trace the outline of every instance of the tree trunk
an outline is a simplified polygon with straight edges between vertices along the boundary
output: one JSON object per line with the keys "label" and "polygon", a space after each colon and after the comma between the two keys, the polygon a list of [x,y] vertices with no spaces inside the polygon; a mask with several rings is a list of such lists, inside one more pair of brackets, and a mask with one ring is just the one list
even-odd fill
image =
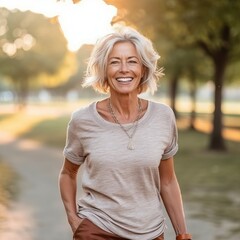
{"label": "tree trunk", "polygon": [[18,78],[17,81],[14,81],[15,89],[16,89],[17,103],[19,110],[21,110],[25,108],[26,107],[27,99],[29,91],[29,83],[28,78],[24,79],[22,78]]}
{"label": "tree trunk", "polygon": [[190,91],[191,103],[192,107],[190,115],[190,123],[189,128],[190,130],[194,130],[196,129],[194,123],[195,123],[196,115],[196,79],[193,77],[190,82]]}
{"label": "tree trunk", "polygon": [[223,127],[222,120],[222,96],[223,84],[224,74],[226,66],[226,59],[224,59],[222,55],[215,62],[214,84],[215,85],[214,102],[215,110],[214,108],[213,121],[212,123],[213,127],[210,139],[209,149],[212,150],[219,150],[223,151],[227,149],[226,148],[222,132]]}
{"label": "tree trunk", "polygon": [[213,128],[210,139],[209,149],[212,150],[224,151],[226,148],[224,140],[222,133],[223,124],[222,123],[222,94],[224,78],[224,74],[227,66],[228,60],[228,55],[230,50],[231,42],[231,33],[230,28],[226,23],[220,30],[219,34],[219,38],[222,42],[222,45],[217,48],[210,48],[205,42],[199,41],[198,44],[213,61],[214,63],[214,83],[215,89],[214,100],[215,110],[214,108],[213,123],[212,121]]}
{"label": "tree trunk", "polygon": [[179,116],[177,116],[176,103],[177,90],[178,82],[178,76],[176,75],[171,79],[170,86],[170,105],[174,113],[176,118]]}

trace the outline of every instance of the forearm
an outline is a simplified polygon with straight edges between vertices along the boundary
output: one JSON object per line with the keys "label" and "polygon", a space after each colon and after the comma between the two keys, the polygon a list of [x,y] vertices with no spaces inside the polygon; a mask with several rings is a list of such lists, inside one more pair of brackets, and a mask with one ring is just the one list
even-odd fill
{"label": "forearm", "polygon": [[182,198],[178,182],[177,181],[176,177],[174,177],[172,181],[165,185],[161,185],[161,196],[167,212],[171,221],[176,234],[176,235],[180,234],[187,233],[184,211],[183,207]]}
{"label": "forearm", "polygon": [[76,200],[77,188],[77,184],[76,177],[69,174],[63,171],[60,173],[59,180],[59,184],[61,197],[64,205],[68,220],[71,226],[71,222],[75,219],[73,218],[76,217],[77,208],[76,210]]}

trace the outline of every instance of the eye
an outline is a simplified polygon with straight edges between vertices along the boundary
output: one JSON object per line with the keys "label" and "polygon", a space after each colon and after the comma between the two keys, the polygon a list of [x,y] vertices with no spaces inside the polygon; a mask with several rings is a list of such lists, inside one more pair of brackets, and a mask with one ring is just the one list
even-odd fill
{"label": "eye", "polygon": [[111,60],[109,64],[111,65],[115,65],[119,64],[119,61],[117,60],[112,60],[112,62]]}
{"label": "eye", "polygon": [[129,60],[128,62],[132,64],[136,64],[139,63],[135,60]]}
{"label": "eye", "polygon": [[129,58],[127,62],[129,63],[127,64],[132,64],[133,65],[141,63],[138,61],[140,60],[135,57],[130,57],[132,58]]}

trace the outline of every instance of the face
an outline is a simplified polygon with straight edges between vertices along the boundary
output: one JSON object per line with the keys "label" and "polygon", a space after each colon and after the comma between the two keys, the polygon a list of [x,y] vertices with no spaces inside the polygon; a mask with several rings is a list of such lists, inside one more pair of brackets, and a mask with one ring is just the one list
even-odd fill
{"label": "face", "polygon": [[140,81],[144,74],[144,68],[139,56],[134,45],[130,42],[120,42],[115,44],[111,52],[108,57],[107,66],[107,77],[110,88],[110,93],[117,92],[115,93],[127,94],[134,93],[138,94],[138,88]]}

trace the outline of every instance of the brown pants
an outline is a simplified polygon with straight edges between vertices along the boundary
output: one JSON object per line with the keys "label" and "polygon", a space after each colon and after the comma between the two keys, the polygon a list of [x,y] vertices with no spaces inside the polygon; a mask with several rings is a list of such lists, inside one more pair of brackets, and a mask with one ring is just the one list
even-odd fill
{"label": "brown pants", "polygon": [[[120,237],[112,233],[107,232],[103,230],[97,226],[87,219],[84,219],[80,224],[73,236],[73,240],[127,240],[127,239]],[[162,235],[152,240],[164,240],[163,233]]]}

